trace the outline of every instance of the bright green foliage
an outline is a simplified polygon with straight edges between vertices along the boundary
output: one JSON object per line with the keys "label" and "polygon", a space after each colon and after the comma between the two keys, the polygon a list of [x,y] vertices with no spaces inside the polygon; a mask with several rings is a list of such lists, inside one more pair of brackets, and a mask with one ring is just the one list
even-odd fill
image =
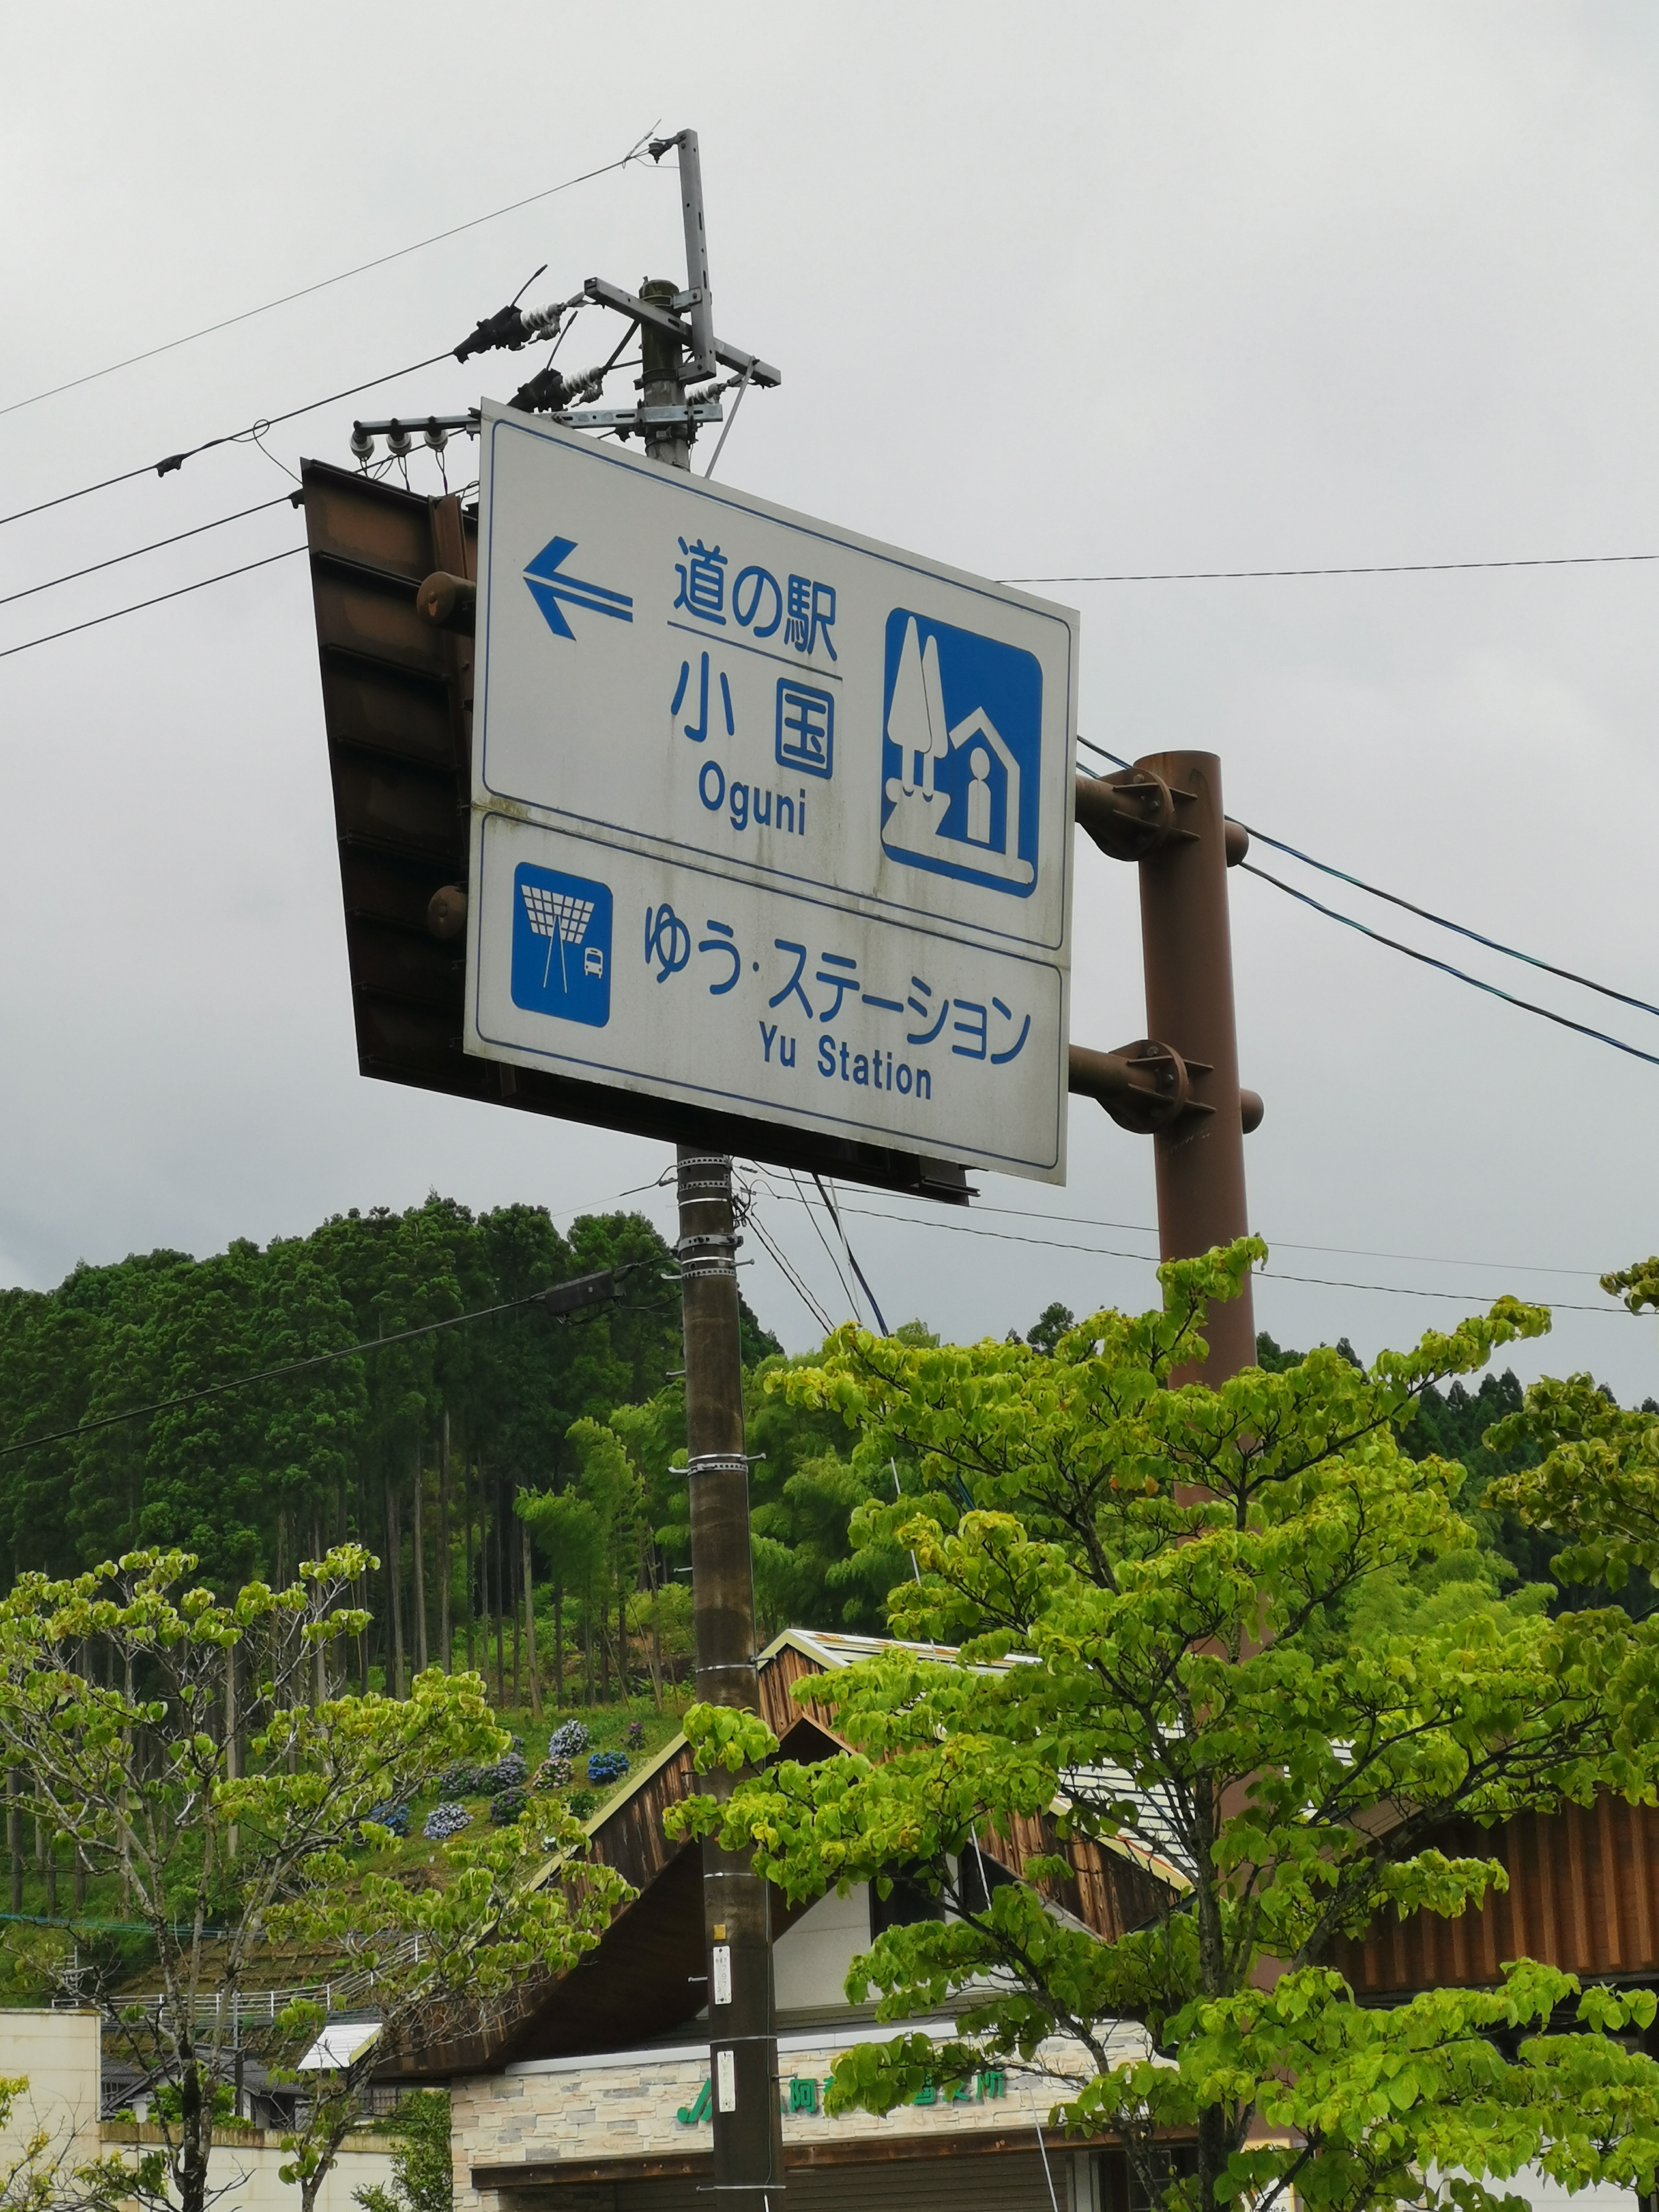
{"label": "bright green foliage", "polygon": [[[1196,2136],[1196,2171],[1171,2199],[1207,2210],[1247,2193],[1267,2212],[1291,2191],[1334,2212],[1486,2198],[1479,2184],[1422,2179],[1430,2165],[1506,2176],[1533,2157],[1568,2179],[1647,2177],[1659,2160],[1659,2067],[1617,2043],[1618,2001],[1588,1992],[1571,2035],[1573,1984],[1526,1966],[1498,1994],[1440,1991],[1391,2014],[1360,2008],[1327,1966],[1333,1944],[1383,1911],[1461,1912],[1505,1879],[1497,1860],[1444,1854],[1445,1827],[1613,1790],[1652,1797],[1656,1635],[1620,1611],[1565,1616],[1497,1601],[1354,1631],[1370,1592],[1475,1544],[1455,1505],[1462,1468],[1403,1453],[1396,1433],[1429,1385],[1480,1369],[1497,1346],[1546,1328],[1547,1315],[1511,1300],[1364,1371],[1339,1349],[1207,1387],[1167,1382],[1199,1351],[1206,1302],[1229,1295],[1261,1245],[1251,1239],[1206,1260],[1165,1266],[1164,1309],[1135,1319],[1103,1311],[1042,1349],[1016,1341],[927,1349],[843,1329],[816,1369],[785,1369],[775,1386],[796,1401],[842,1416],[861,1470],[908,1459],[921,1495],[860,1512],[855,1534],[915,1547],[922,1576],[892,1592],[894,1632],[960,1647],[959,1662],[896,1650],[811,1684],[854,1750],[811,1768],[781,1762],[681,1811],[676,1825],[744,1847],[793,1901],[902,1869],[938,1890],[954,1917],[888,1929],[854,1970],[849,1997],[877,1992],[884,2020],[951,2008],[963,2039],[940,2053],[919,2038],[859,2049],[840,2063],[830,2104],[885,2110],[918,2089],[1050,2045],[1082,2068],[1067,2118],[1122,2134],[1149,2189],[1162,2187],[1155,2142],[1172,2130]],[[1013,1818],[1058,1808],[1060,1838],[1136,1833],[1178,1863],[1158,1911],[1118,1942],[1102,1942],[1024,1881],[969,1887],[975,1861]],[[695,1708],[687,1723],[704,1765],[756,1766],[776,1748],[758,1719]],[[1257,2110],[1294,2136],[1245,2151]]]}
{"label": "bright green foliage", "polygon": [[[307,1565],[289,1589],[248,1584],[228,1604],[189,1580],[196,1562],[185,1553],[140,1552],[64,1582],[26,1573],[0,1604],[0,1762],[23,1769],[28,1805],[77,1850],[92,1875],[118,1878],[127,1915],[149,1929],[155,2002],[118,2010],[115,2032],[147,2075],[169,2094],[158,2100],[167,2179],[184,2212],[204,2212],[216,2087],[231,2077],[234,1996],[272,1984],[263,1947],[281,1934],[330,1959],[332,1979],[352,1972],[394,2034],[416,2006],[441,2002],[462,1988],[485,2000],[535,1966],[565,1965],[596,1939],[623,1887],[601,1868],[542,1885],[547,1854],[519,1830],[448,1850],[449,1880],[416,1891],[363,1867],[361,1848],[372,1808],[411,1796],[452,1761],[499,1756],[509,1740],[495,1725],[477,1675],[419,1674],[407,1699],[340,1695],[336,1662],[366,1621],[349,1595],[374,1560],[349,1546]],[[294,2151],[307,2212],[341,2134],[344,2075],[315,2099],[313,2122]],[[295,2062],[322,2022],[319,2006],[293,2003],[260,2036],[243,2020],[240,2046],[276,2066]],[[574,1854],[582,1840],[574,1822],[552,1813],[552,1848]]]}
{"label": "bright green foliage", "polygon": [[1659,1308],[1659,1255],[1633,1264],[1631,1267],[1606,1274],[1600,1279],[1600,1286],[1607,1294],[1620,1297],[1632,1314],[1639,1313],[1645,1308]]}
{"label": "bright green foliage", "polygon": [[[1549,1565],[1561,1579],[1626,1590],[1634,1572],[1638,1585],[1659,1569],[1659,1409],[1650,1399],[1638,1411],[1626,1412],[1587,1374],[1560,1380],[1543,1379],[1486,1433],[1491,1452],[1509,1455],[1511,1469],[1490,1486],[1487,1501],[1560,1545]],[[1602,1291],[1620,1297],[1632,1313],[1659,1305],[1659,1256],[1601,1277]]]}
{"label": "bright green foliage", "polygon": [[1488,1497],[1516,1513],[1526,1525],[1547,1532],[1560,1547],[1551,1565],[1563,1579],[1623,1589],[1633,1571],[1659,1573],[1659,1415],[1649,1409],[1626,1411],[1613,1404],[1587,1374],[1559,1381],[1545,1379],[1527,1390],[1524,1408],[1498,1425],[1490,1436],[1498,1449],[1528,1446],[1540,1464],[1493,1483]]}
{"label": "bright green foliage", "polygon": [[[134,2201],[147,2206],[158,2203],[165,2180],[155,2157],[140,2160],[137,2171],[113,2155],[73,2168],[64,2166],[52,2129],[39,2124],[0,2156],[0,2212],[116,2212],[116,2208]],[[17,2105],[28,2096],[27,2077],[0,2078],[0,2135],[9,2131]]]}
{"label": "bright green foliage", "polygon": [[[884,1624],[887,1592],[912,1569],[905,1549],[890,1541],[854,1542],[851,1527],[862,1508],[894,1500],[896,1481],[912,1493],[916,1486],[902,1455],[893,1466],[846,1458],[847,1431],[837,1411],[811,1405],[779,1387],[778,1378],[814,1367],[811,1358],[787,1358],[779,1353],[745,1371],[745,1434],[750,1455],[750,1510],[756,1601],[760,1634],[767,1639],[787,1625],[880,1632]],[[689,1501],[684,1468],[683,1395],[676,1389],[671,1400],[680,1419],[677,1431],[662,1431],[678,1448],[652,1488],[658,1540],[674,1559],[690,1562]],[[933,1340],[917,1322],[896,1331],[896,1340],[930,1345]]]}
{"label": "bright green foliage", "polygon": [[644,1481],[621,1436],[601,1422],[584,1416],[569,1426],[567,1456],[574,1450],[578,1468],[562,1488],[550,1492],[519,1491],[514,1509],[533,1531],[553,1585],[556,1611],[554,1683],[562,1683],[562,1612],[567,1595],[578,1595],[590,1620],[597,1607],[602,1625],[609,1618],[619,1592],[634,1589],[645,1543]]}
{"label": "bright green foliage", "polygon": [[419,2090],[404,2098],[384,2125],[384,2131],[394,2138],[392,2182],[389,2189],[376,2185],[354,2191],[355,2200],[367,2212],[452,2212],[453,2199],[450,2104],[447,2092]]}
{"label": "bright green foliage", "polygon": [[[445,1881],[414,1887],[400,1875],[356,1872],[346,1850],[337,1849],[313,1863],[302,1894],[268,1913],[270,1932],[367,1975],[383,2026],[375,2044],[336,2070],[305,2075],[311,2104],[304,2129],[284,2140],[283,2179],[300,2184],[305,2212],[309,2210],[345,2136],[359,2119],[362,2083],[394,2044],[436,2041],[476,2026],[538,1975],[565,1967],[599,1941],[615,1911],[635,1893],[615,1870],[586,1858],[586,1837],[572,1811],[543,1800],[515,1823],[460,1838],[444,1846]],[[325,2024],[322,2006],[293,2003],[283,2025],[294,2049],[302,2048]]]}

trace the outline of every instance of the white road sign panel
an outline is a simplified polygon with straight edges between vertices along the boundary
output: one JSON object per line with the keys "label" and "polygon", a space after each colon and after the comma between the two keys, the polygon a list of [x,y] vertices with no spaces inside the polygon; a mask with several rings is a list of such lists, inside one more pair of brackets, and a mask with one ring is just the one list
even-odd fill
{"label": "white road sign panel", "polygon": [[908,923],[860,916],[823,897],[742,882],[702,862],[667,862],[599,839],[489,812],[477,816],[471,912],[475,919],[473,1048],[493,1057],[699,1105],[1029,1176],[1051,1176],[1062,1166],[1064,1134],[1054,1053],[1065,1031],[1065,980],[1051,961]]}
{"label": "white road sign panel", "polygon": [[757,1116],[1057,1180],[1063,1178],[1077,617],[1061,609],[486,403],[483,413],[473,782],[474,836],[467,1049]]}

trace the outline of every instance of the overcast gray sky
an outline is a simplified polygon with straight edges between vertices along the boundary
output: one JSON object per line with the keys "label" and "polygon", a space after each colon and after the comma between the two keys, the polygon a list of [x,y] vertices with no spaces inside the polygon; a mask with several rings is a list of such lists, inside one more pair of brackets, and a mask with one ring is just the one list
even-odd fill
{"label": "overcast gray sky", "polygon": [[[1659,552],[1653,392],[1659,318],[1659,15],[1638,4],[851,4],[574,9],[290,0],[283,7],[94,4],[10,18],[0,135],[5,224],[0,407],[615,160],[652,126],[700,130],[720,330],[783,367],[782,389],[748,398],[720,468],[740,488],[999,577]],[[297,559],[0,662],[0,784],[8,836],[0,1279],[46,1286],[76,1261],[302,1231],[330,1211],[447,1192],[476,1206],[533,1198],[566,1217],[659,1176],[665,1148],[365,1083],[356,1072],[308,586]],[[1083,614],[1082,732],[1122,755],[1182,745],[1218,751],[1231,811],[1292,843],[1534,953],[1659,1002],[1651,921],[1659,563],[1435,574],[1049,586]],[[1231,889],[1243,1076],[1268,1105],[1248,1151],[1252,1220],[1274,1249],[1256,1313],[1283,1342],[1401,1343],[1503,1290],[1601,1309],[1595,1273],[1659,1247],[1652,1150],[1659,1070],[1454,984],[1236,875]],[[0,421],[0,509],[43,500],[450,347],[546,260],[533,300],[681,268],[672,164],[627,168]],[[979,1222],[850,1193],[852,1239],[884,1310],[962,1337],[1027,1326],[1046,1304],[1150,1303],[1150,1147],[1076,1103],[1066,1190],[984,1176]],[[237,445],[0,531],[0,594],[278,495],[301,453],[343,463],[354,413],[453,410],[510,390],[526,356],[431,371]],[[280,549],[301,533],[286,507],[0,611],[0,648]],[[1134,876],[1083,848],[1078,874],[1073,1034],[1107,1048],[1143,1031]],[[1285,864],[1314,895],[1499,984],[1659,1054],[1659,1020],[1545,978]],[[1656,1323],[1565,1310],[1521,1372],[1589,1365],[1627,1401],[1659,1389]],[[781,1178],[764,1218],[832,1311],[847,1304],[806,1212]],[[748,1294],[793,1348],[817,1340],[805,1309],[760,1254]],[[610,348],[593,314],[573,352]]]}

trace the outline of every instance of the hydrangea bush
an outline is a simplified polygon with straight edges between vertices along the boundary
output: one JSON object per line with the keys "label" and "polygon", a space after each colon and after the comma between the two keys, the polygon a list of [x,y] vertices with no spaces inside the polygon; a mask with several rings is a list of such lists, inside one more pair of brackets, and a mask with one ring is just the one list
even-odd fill
{"label": "hydrangea bush", "polygon": [[422,1834],[428,1840],[442,1842],[460,1832],[470,1825],[472,1816],[464,1805],[455,1802],[441,1802],[428,1814],[422,1826]]}
{"label": "hydrangea bush", "polygon": [[466,1794],[494,1796],[506,1790],[520,1789],[526,1784],[528,1773],[527,1761],[520,1752],[508,1753],[495,1765],[477,1768],[473,1774],[471,1789]]}

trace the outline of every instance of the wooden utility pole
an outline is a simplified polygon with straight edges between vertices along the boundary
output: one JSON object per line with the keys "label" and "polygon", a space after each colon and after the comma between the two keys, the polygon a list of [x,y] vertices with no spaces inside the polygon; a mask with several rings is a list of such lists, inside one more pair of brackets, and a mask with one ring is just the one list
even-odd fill
{"label": "wooden utility pole", "polygon": [[[682,1145],[678,1150],[678,1243],[682,1292],[696,1686],[699,1700],[732,1708],[759,1709],[732,1160]],[[702,1845],[702,1881],[708,1975],[715,2193],[765,2211],[784,2184],[768,1884],[753,1871],[749,1851],[729,1852],[710,1838]],[[646,409],[684,405],[683,349],[667,335],[641,324]],[[647,450],[659,464],[690,469],[690,424],[647,433]],[[728,1796],[739,1778],[717,1767],[704,1785],[718,1798]],[[666,304],[678,288],[662,281],[642,287],[641,298]]]}

